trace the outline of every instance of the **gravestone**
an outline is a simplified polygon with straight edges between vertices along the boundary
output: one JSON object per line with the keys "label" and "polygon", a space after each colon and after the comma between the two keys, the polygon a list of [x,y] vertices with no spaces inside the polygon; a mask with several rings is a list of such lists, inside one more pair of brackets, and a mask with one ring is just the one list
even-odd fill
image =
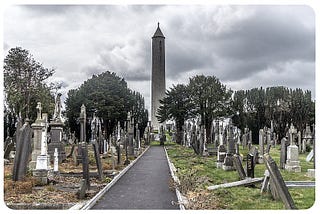
{"label": "gravestone", "polygon": [[301,168],[299,164],[300,164],[299,157],[299,151],[297,146],[295,145],[293,137],[294,134],[297,133],[296,129],[294,128],[292,124],[291,125],[289,132],[290,145],[287,148],[287,160],[285,165],[285,169],[290,172],[301,172]]}
{"label": "gravestone", "polygon": [[100,180],[104,179],[103,178],[103,174],[101,161],[100,156],[99,150],[99,146],[96,140],[93,140],[92,144],[93,146],[94,154],[97,168],[98,174],[99,181]]}
{"label": "gravestone", "polygon": [[134,147],[133,143],[134,139],[134,119],[135,118],[131,117],[131,112],[128,112],[128,120],[127,118],[128,124],[128,132],[129,136],[128,149],[128,154],[129,156],[133,156],[134,154]]}
{"label": "gravestone", "polygon": [[14,147],[14,143],[11,137],[8,136],[5,141],[4,150],[4,159],[5,159],[9,160],[10,156],[10,152],[13,151]]}
{"label": "gravestone", "polygon": [[59,171],[58,167],[59,167],[58,152],[58,148],[55,148],[54,157],[54,173],[58,173]]}
{"label": "gravestone", "polygon": [[314,156],[314,152],[313,148],[307,156],[306,159],[307,162],[310,162]]}
{"label": "gravestone", "polygon": [[76,165],[80,165],[78,164],[82,163],[82,143],[85,142],[86,142],[86,108],[84,104],[82,104],[80,112],[80,116],[79,120],[80,122],[80,141],[78,145],[77,152],[77,158]]}
{"label": "gravestone", "polygon": [[27,171],[27,167],[29,160],[29,159],[31,152],[32,131],[32,130],[29,124],[29,120],[27,118],[26,121],[24,125],[18,130],[17,129],[16,138],[17,136],[16,145],[16,152],[14,160],[13,173],[12,172],[13,178],[12,176],[13,181],[17,181],[22,180],[25,176]]}
{"label": "gravestone", "polygon": [[33,169],[33,175],[40,185],[46,185],[48,182],[48,173],[50,165],[49,160],[50,162],[50,160],[47,153],[47,115],[45,114],[43,114],[43,119],[45,123],[44,127],[43,127],[41,136],[41,140],[40,149],[41,147],[40,154],[37,158],[36,165],[35,169]]}
{"label": "gravestone", "polygon": [[227,154],[226,154],[222,168],[226,171],[229,171],[234,170],[233,161],[233,155],[234,155],[236,151],[235,147],[235,143],[233,131],[233,125],[231,124],[229,124],[227,130]]}
{"label": "gravestone", "polygon": [[217,160],[216,167],[218,168],[222,168],[224,160],[226,156],[226,149],[224,145],[222,144],[218,146]]}
{"label": "gravestone", "polygon": [[265,152],[264,148],[265,138],[265,134],[263,129],[260,129],[259,132],[259,154],[258,163],[263,163],[263,156]]}
{"label": "gravestone", "polygon": [[246,178],[246,174],[244,169],[242,165],[242,162],[239,155],[235,154],[233,156],[233,164],[235,167],[238,173],[241,180],[244,180]]}
{"label": "gravestone", "polygon": [[37,117],[35,123],[31,124],[31,126],[33,130],[33,149],[31,157],[31,160],[29,164],[29,168],[32,170],[35,169],[37,160],[37,157],[40,155],[41,151],[41,141],[44,127],[45,128],[47,128],[45,122],[42,118],[42,109],[41,102],[38,102],[37,105],[36,110],[37,108]]}
{"label": "gravestone", "polygon": [[89,168],[88,151],[87,145],[86,142],[81,142],[82,164],[83,174],[83,178],[85,181],[87,188],[88,189],[90,189],[90,181]]}
{"label": "gravestone", "polygon": [[62,141],[63,131],[63,127],[64,125],[62,121],[61,112],[61,93],[58,93],[58,94],[55,101],[55,108],[53,117],[49,125],[50,127],[50,132],[51,140],[49,144],[48,145],[48,155],[50,156],[50,160],[53,161],[54,157],[54,152],[55,148],[58,148],[59,156],[59,163],[61,163],[66,159],[65,146]]}
{"label": "gravestone", "polygon": [[280,155],[280,169],[284,169],[285,168],[285,164],[287,159],[287,147],[289,144],[287,140],[285,139],[287,138],[282,138],[281,142]]}
{"label": "gravestone", "polygon": [[254,177],[254,170],[255,164],[254,155],[249,153],[247,156],[246,169],[247,169],[246,173],[247,177],[255,178]]}
{"label": "gravestone", "polygon": [[270,180],[272,180],[273,181],[269,184],[274,187],[272,187],[278,194],[283,202],[287,210],[288,209],[296,209],[294,202],[283,179],[283,178],[275,162],[271,157],[269,154],[265,154],[264,157],[265,164],[269,172],[270,176]]}

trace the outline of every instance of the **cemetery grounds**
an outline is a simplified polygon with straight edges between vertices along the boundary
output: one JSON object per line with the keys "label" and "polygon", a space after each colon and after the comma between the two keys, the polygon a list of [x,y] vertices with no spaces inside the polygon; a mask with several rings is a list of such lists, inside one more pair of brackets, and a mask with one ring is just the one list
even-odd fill
{"label": "cemetery grounds", "polygon": [[[285,209],[284,205],[281,200],[275,202],[270,193],[260,193],[261,184],[255,184],[255,187],[245,187],[243,186],[227,188],[222,188],[214,190],[207,190],[208,185],[209,186],[232,182],[241,180],[236,170],[232,171],[226,171],[216,168],[216,156],[201,157],[195,154],[192,148],[188,148],[169,141],[171,136],[167,136],[168,141],[165,144],[166,149],[171,162],[172,162],[177,170],[176,174],[180,181],[179,189],[184,196],[188,198],[188,204],[185,209],[217,209],[240,210],[261,209],[265,210],[274,209]],[[313,206],[315,199],[315,188],[288,188],[293,199],[297,209],[307,209]],[[304,154],[299,154],[299,159],[301,168],[301,172],[288,172],[279,168],[284,181],[315,181],[315,179],[306,177],[307,169],[313,168],[313,162],[306,162],[307,153]],[[276,145],[276,148],[271,148],[269,153],[279,167],[280,159],[280,145]],[[266,169],[265,163],[256,165],[254,171],[255,177],[264,177],[264,173]],[[244,149],[240,145],[240,153],[244,158],[249,153],[248,149]]]}
{"label": "cemetery grounds", "polygon": [[[82,177],[82,164],[77,165],[75,164],[72,156],[66,159],[63,163],[59,164],[59,175],[51,175],[49,178],[49,184],[44,186],[39,186],[33,177],[32,172],[28,172],[26,177],[23,181],[12,182],[12,176],[13,160],[8,164],[4,165],[4,201],[7,206],[13,209],[68,209],[77,203],[80,203],[89,200],[105,187],[119,171],[126,167],[124,164],[125,158],[125,153],[123,150],[121,157],[122,161],[120,165],[115,164],[117,161],[115,156],[112,156],[110,150],[105,157],[101,157],[102,169],[105,175],[102,181],[90,175],[90,189],[86,193],[86,197],[80,201],[77,196],[77,191],[79,190]],[[88,146],[89,170],[91,174],[97,174],[97,170],[96,163],[92,146]],[[69,154],[71,150],[71,145],[65,146],[66,154]],[[131,162],[134,158],[129,156],[128,158]],[[116,174],[112,174],[112,172],[116,172]],[[145,148],[141,147],[143,151]]]}

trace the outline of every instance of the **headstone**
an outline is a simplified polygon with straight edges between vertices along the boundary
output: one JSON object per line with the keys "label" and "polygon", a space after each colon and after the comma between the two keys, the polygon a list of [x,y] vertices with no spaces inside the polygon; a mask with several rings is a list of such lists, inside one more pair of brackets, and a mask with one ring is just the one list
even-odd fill
{"label": "headstone", "polygon": [[54,152],[55,148],[58,148],[59,156],[59,163],[61,163],[66,159],[65,146],[62,141],[63,129],[63,123],[60,121],[51,121],[49,125],[51,129],[50,131],[51,141],[48,145],[48,155],[50,155],[50,160],[53,161],[54,157]]}
{"label": "headstone", "polygon": [[259,156],[258,163],[263,163],[263,156],[265,152],[264,148],[264,144],[265,134],[263,129],[260,129],[259,132]]}
{"label": "headstone", "polygon": [[79,117],[80,123],[80,141],[78,145],[77,152],[77,165],[81,163],[82,163],[82,143],[85,142],[86,142],[86,108],[84,104],[82,104],[80,112],[80,119]]}
{"label": "headstone", "polygon": [[30,164],[29,162],[29,167],[31,170],[35,169],[37,160],[37,157],[40,155],[41,151],[41,141],[44,127],[45,129],[46,127],[45,121],[42,119],[42,115],[41,111],[42,109],[41,104],[39,101],[37,104],[37,118],[35,122],[31,126],[33,130],[33,149]]}
{"label": "headstone", "polygon": [[281,174],[275,162],[268,153],[264,155],[265,164],[270,174],[270,179],[272,180],[272,184],[271,184],[278,193],[286,208],[287,209],[296,209],[294,202],[283,179]]}
{"label": "headstone", "polygon": [[306,159],[307,162],[310,162],[314,156],[314,152],[313,148],[307,156]]}
{"label": "headstone", "polygon": [[287,138],[283,138],[281,141],[280,154],[280,169],[284,169],[285,168],[285,164],[287,159],[287,147],[289,144],[287,140],[285,139]]}
{"label": "headstone", "polygon": [[86,186],[87,186],[89,190],[90,188],[90,181],[89,168],[88,151],[86,142],[81,142],[82,164],[83,174],[83,178],[85,181],[86,182]]}
{"label": "headstone", "polygon": [[16,150],[15,159],[14,157],[13,176],[13,181],[17,181],[21,180],[25,177],[27,170],[27,165],[29,161],[29,157],[31,153],[32,130],[29,124],[29,120],[27,118],[26,121],[24,125],[18,130],[17,131]]}
{"label": "headstone", "polygon": [[261,186],[261,190],[260,191],[261,193],[266,192],[270,191],[269,190],[270,174],[268,170],[265,170],[264,175],[265,176],[263,182]]}
{"label": "headstone", "polygon": [[287,151],[287,160],[285,165],[285,169],[290,172],[301,172],[301,168],[299,164],[300,164],[299,157],[299,152],[298,148],[295,144],[293,138],[293,134],[297,132],[296,131],[293,126],[292,124],[289,131],[289,133],[290,145],[288,146]]}
{"label": "headstone", "polygon": [[246,169],[247,167],[247,177],[249,177],[254,178],[254,170],[255,164],[254,155],[253,155],[249,153],[247,156]]}
{"label": "headstone", "polygon": [[128,113],[128,117],[127,121],[129,121],[128,124],[129,141],[128,144],[128,154],[129,156],[133,156],[134,154],[134,147],[133,143],[134,139],[134,119],[135,118],[131,117],[131,112]]}
{"label": "headstone", "polygon": [[246,178],[246,174],[244,169],[242,165],[242,162],[239,155],[235,154],[233,156],[233,164],[235,167],[238,173],[241,180],[245,179]]}
{"label": "headstone", "polygon": [[58,148],[55,148],[54,157],[54,172],[57,173],[59,172],[58,166],[59,167],[58,152]]}
{"label": "headstone", "polygon": [[9,159],[10,153],[14,148],[14,143],[11,137],[8,136],[5,141],[4,150],[4,159],[10,160]]}
{"label": "headstone", "polygon": [[218,168],[222,168],[224,160],[226,156],[226,149],[224,145],[222,144],[223,145],[219,145],[218,150],[217,156],[217,160],[216,167]]}
{"label": "headstone", "polygon": [[96,140],[93,140],[93,147],[96,163],[98,174],[99,181],[100,180],[104,179],[103,178],[103,174],[101,161],[100,156],[99,150],[99,146]]}

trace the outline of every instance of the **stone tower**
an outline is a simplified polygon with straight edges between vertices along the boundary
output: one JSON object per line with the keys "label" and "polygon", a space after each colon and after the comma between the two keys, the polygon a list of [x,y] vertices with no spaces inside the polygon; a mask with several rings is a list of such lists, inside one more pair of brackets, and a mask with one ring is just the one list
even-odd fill
{"label": "stone tower", "polygon": [[154,130],[158,130],[160,125],[156,117],[156,112],[160,105],[159,100],[163,98],[165,95],[165,38],[159,27],[159,23],[158,22],[158,26],[152,38],[152,78],[151,82],[152,86],[151,91],[151,124],[154,129]]}

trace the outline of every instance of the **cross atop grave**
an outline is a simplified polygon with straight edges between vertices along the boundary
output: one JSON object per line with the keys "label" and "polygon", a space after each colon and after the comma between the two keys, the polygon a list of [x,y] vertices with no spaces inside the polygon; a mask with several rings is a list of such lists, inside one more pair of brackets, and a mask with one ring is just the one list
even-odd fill
{"label": "cross atop grave", "polygon": [[293,135],[297,134],[297,128],[296,130],[292,123],[291,122],[290,130],[289,128],[289,133],[290,145],[293,145],[294,143],[293,139]]}
{"label": "cross atop grave", "polygon": [[37,113],[37,120],[36,118],[37,121],[42,119],[42,107],[41,102],[37,102],[37,107],[36,105]]}

